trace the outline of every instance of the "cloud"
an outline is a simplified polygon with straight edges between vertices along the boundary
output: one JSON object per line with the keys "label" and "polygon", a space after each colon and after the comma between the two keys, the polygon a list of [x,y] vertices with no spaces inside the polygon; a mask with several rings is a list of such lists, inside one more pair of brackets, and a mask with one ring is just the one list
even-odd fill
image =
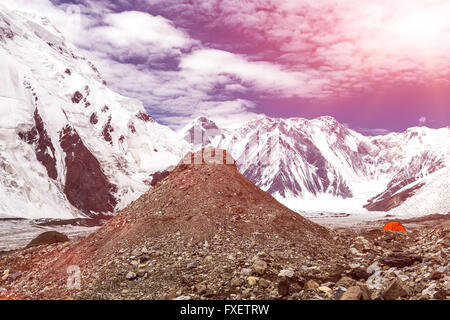
{"label": "cloud", "polygon": [[[238,80],[212,73],[208,76],[201,70],[186,70],[179,67],[180,62],[193,56],[191,50],[201,46],[197,40],[193,39],[183,30],[174,26],[171,21],[163,17],[143,12],[133,11],[112,12],[113,8],[105,6],[98,2],[85,2],[80,6],[62,5],[55,5],[46,0],[38,0],[34,2],[5,0],[8,8],[21,11],[25,10],[39,19],[43,12],[69,41],[79,47],[83,55],[94,62],[112,89],[126,96],[140,99],[152,115],[160,121],[176,129],[181,127],[191,118],[201,115],[207,116],[223,125],[252,118],[256,115],[252,110],[254,104],[247,100],[234,97],[231,92],[245,92],[248,88],[240,84]],[[170,67],[155,68],[161,60],[172,59]],[[224,84],[223,93],[213,92],[218,84]]]}
{"label": "cloud", "polygon": [[[449,83],[450,69],[450,2],[443,0],[414,1],[406,0],[345,0],[256,0],[252,1],[230,0],[143,0],[135,2],[76,0],[79,13],[75,15],[69,1],[27,0],[2,0],[8,6],[48,16],[69,40],[82,49],[84,54],[97,65],[112,88],[120,93],[142,100],[154,117],[174,127],[181,126],[184,119],[203,113],[223,120],[254,116],[258,108],[248,100],[250,96],[322,100],[398,83],[415,84]],[[366,129],[374,133],[384,133],[383,129]]]}
{"label": "cloud", "polygon": [[182,31],[175,28],[170,21],[160,16],[154,16],[147,13],[135,11],[126,11],[124,12],[107,14],[102,18],[103,25],[94,27],[89,30],[89,35],[96,46],[106,46],[123,54],[132,52],[137,55],[145,55],[151,53],[159,53],[162,55],[179,55],[181,49],[187,48],[193,45],[194,41],[186,34]]}
{"label": "cloud", "polygon": [[[326,83],[326,88],[319,85],[314,88],[313,96],[325,96],[339,93],[346,90],[372,88],[374,84],[390,82],[418,83],[429,82],[445,82],[449,75],[450,41],[450,2],[443,0],[415,1],[399,0],[394,2],[386,0],[372,1],[349,0],[345,1],[333,0],[312,1],[308,0],[262,0],[250,1],[230,0],[226,1],[212,0],[177,0],[170,3],[152,0],[152,6],[183,22],[189,17],[202,22],[203,28],[211,31],[224,30],[235,37],[237,47],[247,45],[265,49],[257,54],[269,63],[282,62],[282,69],[307,74],[316,82]],[[288,84],[283,92],[297,95],[296,87]]]}
{"label": "cloud", "polygon": [[[250,110],[255,106],[251,101],[239,99],[231,101],[205,101],[197,104],[194,113],[190,114],[190,118],[201,116],[205,116],[214,121],[221,127],[227,127],[246,122],[258,116],[258,114]],[[182,127],[181,123],[186,123],[186,118],[181,119],[175,116],[168,116],[162,119],[175,129],[179,129]]]}
{"label": "cloud", "polygon": [[381,128],[357,128],[356,131],[364,135],[369,136],[373,136],[386,135],[390,133],[391,131],[387,129]]}
{"label": "cloud", "polygon": [[257,115],[254,104],[248,100],[236,98],[231,94],[237,90],[246,90],[247,88],[230,85],[231,87],[220,93],[212,93],[218,81],[228,86],[230,80],[226,77],[221,81],[216,77],[209,78],[195,72],[187,71],[148,70],[138,65],[113,61],[106,55],[97,56],[97,64],[111,84],[119,93],[142,100],[151,115],[163,123],[177,129],[183,126],[193,118],[199,116],[207,116],[221,125],[228,125],[233,122],[251,119]]}
{"label": "cloud", "polygon": [[216,79],[220,79],[220,75],[226,75],[237,80],[237,81],[259,90],[270,91],[274,93],[301,96],[305,97],[316,92],[320,92],[320,87],[326,83],[326,80],[316,81],[310,77],[307,73],[285,70],[280,66],[276,64],[262,61],[251,61],[242,56],[221,50],[209,49],[202,49],[196,51],[189,55],[183,57],[180,63],[180,67],[183,71],[194,74],[196,77]]}

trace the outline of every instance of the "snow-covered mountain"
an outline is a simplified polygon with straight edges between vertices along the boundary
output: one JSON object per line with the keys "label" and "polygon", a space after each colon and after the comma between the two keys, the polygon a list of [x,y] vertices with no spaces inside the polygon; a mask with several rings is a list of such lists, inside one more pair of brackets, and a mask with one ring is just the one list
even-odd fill
{"label": "snow-covered mountain", "polygon": [[229,132],[225,129],[221,129],[214,122],[204,117],[201,116],[196,118],[183,128],[178,133],[181,138],[185,141],[194,146],[195,149],[212,144],[214,144],[223,139],[225,139],[225,135]]}
{"label": "snow-covered mountain", "polygon": [[[331,117],[325,117],[309,120],[299,118],[285,119],[276,119],[261,117],[232,130],[222,129],[208,119],[198,118],[182,130],[179,134],[192,142],[192,135],[186,135],[186,132],[197,132],[195,140],[229,150],[237,162],[239,170],[255,184],[270,193],[289,206],[301,210],[325,210],[341,212],[352,207],[358,210],[387,211],[400,206],[418,190],[429,183],[433,183],[433,173],[448,168],[450,128],[436,130],[423,127],[412,128],[402,133],[392,133],[385,136],[367,137],[347,128]],[[444,213],[450,212],[450,198],[445,194],[439,209]],[[410,190],[399,197],[396,193]],[[307,204],[310,199],[314,205]],[[207,128],[214,128],[210,133]],[[336,202],[338,207],[332,208]]]}
{"label": "snow-covered mountain", "polygon": [[43,217],[66,218],[110,213],[124,207],[147,190],[153,179],[152,174],[177,163],[187,150],[187,143],[180,143],[178,136],[169,128],[159,125],[146,113],[141,102],[124,97],[110,90],[96,67],[65,40],[62,34],[46,19],[19,12],[13,12],[0,5],[0,216],[9,216],[33,218]]}
{"label": "snow-covered mountain", "polygon": [[[397,207],[396,212],[405,211],[409,211],[408,206],[402,204],[408,199],[415,198],[419,188],[423,194],[424,190],[431,190],[428,185],[436,185],[435,180],[450,180],[448,173],[450,154],[450,130],[448,127],[437,130],[422,127],[420,128],[411,128],[402,133],[396,134],[392,134],[379,138],[373,139],[373,141],[382,151],[384,161],[391,161],[393,164],[393,171],[384,175],[390,178],[385,190],[381,193],[370,199],[366,207],[368,210],[375,211],[380,210],[385,212]],[[431,193],[429,200],[425,202],[419,212],[434,213],[445,213],[450,212],[450,198],[447,194],[443,194],[440,201],[431,200]],[[436,207],[436,203],[440,203],[440,207]],[[436,208],[437,212],[430,208]]]}

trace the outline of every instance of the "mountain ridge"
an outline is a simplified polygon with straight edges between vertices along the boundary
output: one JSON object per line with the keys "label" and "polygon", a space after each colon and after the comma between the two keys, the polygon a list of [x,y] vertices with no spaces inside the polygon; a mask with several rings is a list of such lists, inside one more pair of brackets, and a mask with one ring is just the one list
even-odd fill
{"label": "mountain ridge", "polygon": [[[302,118],[276,119],[261,117],[251,120],[232,130],[219,128],[216,124],[206,118],[202,120],[215,129],[203,141],[202,146],[212,145],[229,150],[237,160],[239,170],[255,184],[280,199],[287,198],[312,198],[325,194],[344,199],[360,198],[360,209],[364,212],[364,206],[369,209],[379,208],[380,211],[389,211],[394,207],[369,206],[384,194],[386,198],[393,197],[395,192],[436,171],[447,167],[450,153],[448,143],[450,136],[449,128],[433,129],[422,127],[414,127],[398,133],[368,137],[347,128],[332,117],[325,116],[310,120]],[[207,128],[195,128],[203,123],[196,118],[178,134],[189,142],[190,136],[183,136],[182,132],[196,132],[202,135],[207,132]],[[199,148],[199,142],[193,146]],[[447,209],[443,208],[444,214]]]}

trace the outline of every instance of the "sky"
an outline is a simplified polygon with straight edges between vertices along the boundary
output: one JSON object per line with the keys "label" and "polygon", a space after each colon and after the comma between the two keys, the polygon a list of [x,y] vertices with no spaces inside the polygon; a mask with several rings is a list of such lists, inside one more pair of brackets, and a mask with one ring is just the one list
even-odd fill
{"label": "sky", "polygon": [[402,131],[412,126],[443,127],[450,124],[450,1],[440,0],[175,0],[96,1],[85,0],[0,0],[8,7],[46,16],[59,28],[66,38],[96,64],[112,89],[124,95],[140,99],[151,116],[159,122],[178,130],[196,116],[206,116],[222,126],[249,120],[261,114],[273,117],[298,117],[313,118],[324,115],[332,116],[345,125],[366,135],[384,134],[393,131]]}

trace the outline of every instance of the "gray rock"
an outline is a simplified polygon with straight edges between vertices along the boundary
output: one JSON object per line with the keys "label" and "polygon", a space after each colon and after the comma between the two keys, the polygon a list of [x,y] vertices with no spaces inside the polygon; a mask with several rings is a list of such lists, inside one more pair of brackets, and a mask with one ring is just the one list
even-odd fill
{"label": "gray rock", "polygon": [[267,264],[265,261],[258,259],[256,259],[253,264],[252,267],[253,272],[259,275],[263,275],[265,272],[267,268]]}
{"label": "gray rock", "polygon": [[447,269],[447,267],[445,266],[444,266],[437,268],[436,271],[442,273],[446,273]]}
{"label": "gray rock", "polygon": [[182,275],[181,278],[181,282],[184,284],[188,284],[192,281],[192,277],[188,275]]}
{"label": "gray rock", "polygon": [[126,279],[129,280],[133,280],[137,278],[137,274],[134,272],[128,272],[126,276]]}
{"label": "gray rock", "polygon": [[246,276],[250,276],[252,273],[252,269],[247,268],[243,268],[241,271],[241,275]]}
{"label": "gray rock", "polygon": [[284,269],[279,272],[278,277],[282,277],[291,278],[294,276],[294,271],[290,269]]}
{"label": "gray rock", "polygon": [[187,265],[187,269],[193,269],[198,267],[198,262],[196,261],[194,261],[188,264]]}
{"label": "gray rock", "polygon": [[190,300],[192,299],[191,296],[180,296],[178,297],[173,299],[173,300],[182,301]]}

